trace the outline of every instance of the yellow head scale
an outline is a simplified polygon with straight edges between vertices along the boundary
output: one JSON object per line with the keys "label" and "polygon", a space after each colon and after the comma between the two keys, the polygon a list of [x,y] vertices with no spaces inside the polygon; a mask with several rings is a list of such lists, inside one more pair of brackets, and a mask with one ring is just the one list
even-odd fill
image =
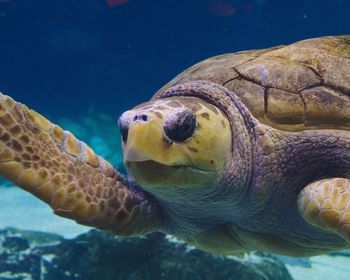
{"label": "yellow head scale", "polygon": [[150,190],[163,189],[170,191],[175,188],[204,187],[212,186],[214,181],[221,175],[230,157],[231,145],[231,127],[226,115],[220,110],[212,105],[198,98],[192,97],[173,97],[144,103],[125,113],[120,117],[119,122],[123,138],[123,148],[125,165],[131,174],[141,186]]}

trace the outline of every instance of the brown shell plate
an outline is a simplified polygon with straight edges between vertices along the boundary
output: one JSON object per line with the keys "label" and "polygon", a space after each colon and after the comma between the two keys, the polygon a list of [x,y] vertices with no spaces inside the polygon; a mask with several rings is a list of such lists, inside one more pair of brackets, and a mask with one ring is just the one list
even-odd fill
{"label": "brown shell plate", "polygon": [[261,50],[254,50],[221,55],[210,58],[194,65],[176,77],[161,89],[162,90],[179,83],[196,80],[205,80],[221,84],[237,95],[249,109],[255,117],[263,123],[279,129],[291,131],[297,131],[305,129],[341,129],[350,130],[350,36],[336,36],[304,40],[287,46],[283,46]]}

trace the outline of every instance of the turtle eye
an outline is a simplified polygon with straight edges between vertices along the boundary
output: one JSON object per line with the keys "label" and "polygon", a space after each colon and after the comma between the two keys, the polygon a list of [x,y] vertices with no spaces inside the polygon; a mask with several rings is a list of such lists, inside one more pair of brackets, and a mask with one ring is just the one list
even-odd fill
{"label": "turtle eye", "polygon": [[193,134],[195,130],[196,126],[196,119],[195,115],[191,112],[186,110],[178,112],[174,112],[174,113],[169,115],[165,123],[163,128],[166,135],[169,139],[175,142],[183,142],[190,138]]}

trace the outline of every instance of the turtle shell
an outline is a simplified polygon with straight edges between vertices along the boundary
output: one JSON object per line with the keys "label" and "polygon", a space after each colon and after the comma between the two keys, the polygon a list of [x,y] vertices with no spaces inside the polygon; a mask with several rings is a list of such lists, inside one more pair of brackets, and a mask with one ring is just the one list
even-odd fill
{"label": "turtle shell", "polygon": [[306,129],[341,129],[350,130],[350,36],[336,36],[304,40],[287,46],[282,46],[261,50],[254,50],[221,55],[210,58],[196,64],[177,76],[160,90],[161,91],[171,86],[188,81],[205,80],[223,85],[237,95],[259,121],[273,127],[289,131],[298,131]]}

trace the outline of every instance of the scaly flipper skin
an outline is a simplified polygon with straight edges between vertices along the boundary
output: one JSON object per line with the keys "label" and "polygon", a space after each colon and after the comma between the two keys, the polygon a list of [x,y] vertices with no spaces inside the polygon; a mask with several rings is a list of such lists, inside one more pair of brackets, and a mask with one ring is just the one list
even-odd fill
{"label": "scaly flipper skin", "polygon": [[333,178],[331,179],[325,179],[314,182],[308,185],[299,195],[298,204],[300,212],[307,222],[322,229],[333,232],[341,236],[350,243],[350,180],[343,178]]}
{"label": "scaly flipper skin", "polygon": [[78,140],[69,132],[63,130],[32,110],[8,97],[0,94],[0,174],[22,188],[30,192],[51,206],[56,214],[75,220],[79,223],[110,231],[116,234],[124,236],[143,234],[156,230],[159,224],[158,210],[141,191],[133,191],[128,188],[126,180],[107,162],[99,157],[84,143]]}

